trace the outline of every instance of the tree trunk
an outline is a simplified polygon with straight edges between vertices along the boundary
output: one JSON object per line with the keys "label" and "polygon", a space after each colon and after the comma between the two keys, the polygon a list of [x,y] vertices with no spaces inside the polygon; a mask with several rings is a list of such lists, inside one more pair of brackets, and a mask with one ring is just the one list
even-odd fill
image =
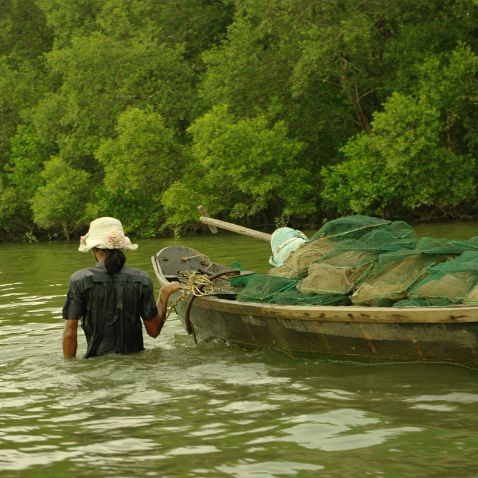
{"label": "tree trunk", "polygon": [[64,223],[63,222],[62,227],[64,236],[67,243],[71,242],[70,241],[70,233],[68,228],[66,224]]}

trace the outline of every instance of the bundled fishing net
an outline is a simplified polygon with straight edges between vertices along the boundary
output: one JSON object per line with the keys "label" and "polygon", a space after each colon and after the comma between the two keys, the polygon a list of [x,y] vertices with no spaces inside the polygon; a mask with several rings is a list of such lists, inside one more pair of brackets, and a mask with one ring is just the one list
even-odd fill
{"label": "bundled fishing net", "polygon": [[425,237],[419,240],[417,248],[423,254],[434,258],[436,265],[432,265],[423,277],[408,290],[407,298],[394,304],[395,307],[416,306],[443,306],[462,303],[478,303],[478,289],[477,285],[478,274],[476,261],[478,257],[478,237],[474,237],[468,240],[453,240],[429,238]]}
{"label": "bundled fishing net", "polygon": [[358,286],[351,299],[353,304],[357,305],[380,306],[390,305],[394,302],[403,299],[407,297],[407,291],[413,283],[425,274],[427,270],[434,262],[434,256],[426,255],[416,250],[403,250],[387,253],[380,255],[374,267]]}
{"label": "bundled fishing net", "polygon": [[255,274],[248,277],[246,284],[242,283],[243,288],[238,291],[237,296],[237,300],[245,302],[252,302],[303,305],[344,305],[349,303],[348,296],[341,294],[312,294],[300,292],[296,287],[299,280],[266,275]]}
{"label": "bundled fishing net", "polygon": [[431,267],[426,275],[409,290],[408,297],[411,300],[421,301],[423,300],[432,301],[445,300],[451,303],[478,303],[478,291],[477,287],[478,279],[478,252],[474,251],[468,251],[455,258]]}
{"label": "bundled fishing net", "polygon": [[337,243],[334,241],[327,238],[322,238],[303,245],[291,253],[282,266],[270,270],[269,275],[292,278],[306,275],[309,265],[319,260],[333,250]]}
{"label": "bundled fishing net", "polygon": [[[368,269],[371,259],[369,254],[362,254],[363,258],[358,253],[346,252],[331,259],[312,264],[308,270],[308,274],[298,285],[298,289],[302,292],[309,293],[328,294],[332,293],[339,294],[349,294],[353,289],[360,276]],[[349,266],[346,261],[352,259],[356,259],[358,265]],[[341,258],[345,263],[336,262]]]}
{"label": "bundled fishing net", "polygon": [[326,293],[321,294],[313,293],[306,293],[302,292],[297,289],[289,289],[274,296],[274,303],[285,305],[289,304],[292,305],[350,305],[350,300],[348,296],[344,294]]}
{"label": "bundled fishing net", "polygon": [[359,286],[352,297],[352,303],[359,305],[391,305],[394,301],[409,300],[406,304],[399,304],[411,306],[415,304],[421,306],[434,304],[439,305],[463,302],[464,292],[469,290],[472,283],[475,272],[471,261],[462,258],[469,254],[475,254],[478,250],[478,238],[473,238],[467,241],[427,238],[426,237],[419,240],[414,250],[403,250],[380,255],[370,274],[363,278]]}
{"label": "bundled fishing net", "polygon": [[239,287],[237,300],[284,304],[342,305],[349,304],[369,306],[443,306],[459,303],[478,304],[478,236],[467,240],[457,240],[422,238],[417,242],[414,230],[404,221],[389,221],[366,216],[348,216],[327,223],[306,243],[291,253],[282,266],[273,269],[266,275],[255,274]]}
{"label": "bundled fishing net", "polygon": [[[414,248],[416,244],[415,232],[409,225],[401,221],[393,222],[366,216],[348,216],[327,223],[313,236],[310,241],[292,252],[286,260],[283,266],[271,269],[269,275],[285,277],[303,277],[310,273],[308,269],[310,265],[323,260],[328,260],[332,257],[350,251],[349,255],[353,256],[354,251],[360,256],[364,256],[363,252],[367,251],[375,258],[379,253],[388,251],[397,250],[405,247]],[[341,261],[332,263],[340,266],[351,267],[358,267],[359,257],[352,257]]]}
{"label": "bundled fishing net", "polygon": [[402,222],[391,223],[389,222],[366,233],[358,239],[344,239],[344,234],[341,240],[331,252],[309,267],[307,275],[297,287],[303,292],[347,294],[353,292],[363,276],[376,262],[380,254],[387,252],[400,250],[406,248],[414,248],[416,244],[415,233],[409,226]]}
{"label": "bundled fishing net", "polygon": [[237,300],[247,302],[275,302],[274,298],[280,293],[296,287],[297,281],[296,279],[292,279],[259,274],[255,274],[250,276],[242,289],[237,292]]}

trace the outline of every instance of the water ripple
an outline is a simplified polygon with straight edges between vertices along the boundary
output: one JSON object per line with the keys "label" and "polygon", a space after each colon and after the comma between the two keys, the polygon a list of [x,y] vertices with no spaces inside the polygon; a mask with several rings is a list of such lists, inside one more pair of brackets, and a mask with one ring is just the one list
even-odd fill
{"label": "water ripple", "polygon": [[[236,478],[371,476],[448,476],[477,478],[476,451],[478,372],[451,366],[414,364],[390,365],[345,363],[308,359],[294,359],[272,351],[251,351],[218,343],[195,345],[172,315],[158,340],[145,336],[146,352],[133,355],[64,360],[61,351],[62,320],[61,313],[68,275],[88,261],[72,247],[57,245],[21,248],[14,258],[18,268],[2,270],[0,290],[0,477],[5,478],[41,477],[110,478],[153,477]],[[0,248],[0,264],[10,263],[16,246],[5,252]],[[141,243],[142,251],[156,251],[159,241]],[[80,332],[78,354],[81,358],[87,346]],[[148,252],[144,252],[146,262],[138,266],[149,267]],[[52,266],[51,257],[53,250],[59,260]],[[30,266],[34,255],[35,270]]]}

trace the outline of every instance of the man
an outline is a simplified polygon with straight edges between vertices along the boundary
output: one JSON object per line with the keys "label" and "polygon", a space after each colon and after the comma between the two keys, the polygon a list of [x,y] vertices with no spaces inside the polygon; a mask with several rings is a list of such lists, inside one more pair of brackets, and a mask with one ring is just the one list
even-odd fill
{"label": "man", "polygon": [[141,318],[147,333],[152,337],[158,337],[166,319],[167,305],[170,295],[181,287],[177,281],[161,288],[157,302],[155,303],[152,280],[146,272],[124,266],[126,259],[123,251],[137,249],[137,245],[131,243],[130,239],[125,236],[121,222],[112,217],[102,217],[91,222],[88,233],[80,239],[79,251],[84,252],[92,251],[97,265],[74,272],[70,279],[70,285],[62,314],[65,320],[63,336],[63,353],[66,358],[76,357],[78,323],[81,318],[87,342],[86,358],[114,353],[119,354],[133,353],[144,350]]}

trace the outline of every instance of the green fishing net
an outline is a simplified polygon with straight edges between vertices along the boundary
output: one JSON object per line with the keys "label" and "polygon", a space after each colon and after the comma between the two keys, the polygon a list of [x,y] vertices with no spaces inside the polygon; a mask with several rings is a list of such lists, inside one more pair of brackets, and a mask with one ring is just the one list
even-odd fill
{"label": "green fishing net", "polygon": [[411,287],[408,293],[408,298],[412,300],[441,300],[445,299],[451,303],[478,303],[478,251],[465,251],[459,256],[455,258],[430,267],[425,276]]}
{"label": "green fishing net", "polygon": [[374,265],[366,276],[362,278],[351,298],[353,304],[357,305],[380,306],[388,306],[399,300],[407,298],[407,291],[418,279],[424,275],[429,267],[434,264],[434,256],[422,254],[421,251],[403,249],[398,251],[381,254]]}
{"label": "green fishing net", "polygon": [[339,239],[343,237],[352,238],[359,238],[371,230],[388,226],[390,225],[391,221],[381,219],[373,217],[358,215],[348,216],[327,222],[310,238],[311,242],[323,237]]}
{"label": "green fishing net", "polygon": [[304,305],[344,305],[350,303],[349,298],[343,294],[329,294],[303,293],[297,289],[298,280],[259,274],[255,274],[247,277],[247,283],[242,282],[242,288],[239,288],[236,296],[237,300],[245,302],[273,303],[287,305],[285,304]]}
{"label": "green fishing net", "polygon": [[478,236],[467,240],[438,239],[425,237],[417,241],[413,227],[402,221],[389,221],[372,217],[358,215],[345,217],[325,223],[309,241],[290,254],[283,266],[271,269],[267,274],[250,276],[237,285],[237,300],[285,304],[390,306],[402,307],[417,306],[444,306],[452,304],[478,304]]}
{"label": "green fishing net", "polygon": [[259,274],[255,274],[243,279],[247,280],[242,289],[239,289],[237,296],[237,300],[247,302],[275,302],[275,297],[279,294],[288,290],[295,288],[298,280]]}

